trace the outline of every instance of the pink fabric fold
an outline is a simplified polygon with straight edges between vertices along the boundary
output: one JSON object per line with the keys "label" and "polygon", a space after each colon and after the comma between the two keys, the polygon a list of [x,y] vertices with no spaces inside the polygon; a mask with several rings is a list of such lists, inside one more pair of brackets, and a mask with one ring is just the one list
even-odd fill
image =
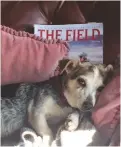
{"label": "pink fabric fold", "polygon": [[[119,134],[118,130],[116,135],[115,131],[117,127],[120,123],[120,76],[116,76],[106,87],[101,94],[99,98],[98,102],[95,107],[95,109],[93,113],[92,117],[97,128],[100,132],[102,136],[104,139],[103,141],[106,143],[110,140],[113,135],[115,132],[115,137],[112,138],[113,139],[119,139],[120,134]],[[113,140],[112,140],[113,143],[117,141]]]}
{"label": "pink fabric fold", "polygon": [[68,47],[66,43],[66,42],[55,40],[47,41],[49,40],[44,40],[32,34],[27,33],[23,31],[18,32],[10,28],[3,26],[1,26],[1,40],[2,38],[1,45],[2,54],[1,59],[1,82],[4,86],[4,84],[9,84],[21,82],[36,82],[43,81],[54,75],[55,70],[58,64],[58,61],[63,58],[67,56],[68,52]]}

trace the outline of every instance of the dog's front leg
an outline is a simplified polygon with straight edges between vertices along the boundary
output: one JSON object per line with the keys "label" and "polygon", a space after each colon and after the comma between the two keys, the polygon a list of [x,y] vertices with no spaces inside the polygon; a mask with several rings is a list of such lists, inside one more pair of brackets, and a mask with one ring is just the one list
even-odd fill
{"label": "dog's front leg", "polygon": [[29,121],[32,126],[35,130],[37,134],[41,136],[42,134],[43,140],[43,146],[45,147],[49,147],[51,144],[53,140],[53,135],[52,131],[49,127],[47,123],[47,122],[46,118],[44,114],[36,114],[38,115],[34,114],[31,118],[33,119],[30,120],[29,118]]}
{"label": "dog's front leg", "polygon": [[80,115],[78,111],[74,111],[73,113],[69,114],[65,122],[65,129],[69,131],[73,131],[76,130],[79,125],[80,117]]}

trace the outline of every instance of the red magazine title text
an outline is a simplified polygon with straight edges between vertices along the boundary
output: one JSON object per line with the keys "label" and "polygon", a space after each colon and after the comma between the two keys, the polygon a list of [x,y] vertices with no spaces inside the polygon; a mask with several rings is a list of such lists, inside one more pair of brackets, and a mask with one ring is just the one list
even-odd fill
{"label": "red magazine title text", "polygon": [[[95,40],[97,36],[100,36],[100,30],[98,29],[91,29],[91,31],[88,29],[82,29],[68,30],[64,31],[66,30],[50,30],[38,29],[39,33],[40,33],[40,37],[41,37],[45,36],[47,40],[48,39],[62,39],[66,41],[71,41],[69,40],[73,41],[71,40],[75,41],[88,40]],[[63,35],[63,39],[62,37]]]}

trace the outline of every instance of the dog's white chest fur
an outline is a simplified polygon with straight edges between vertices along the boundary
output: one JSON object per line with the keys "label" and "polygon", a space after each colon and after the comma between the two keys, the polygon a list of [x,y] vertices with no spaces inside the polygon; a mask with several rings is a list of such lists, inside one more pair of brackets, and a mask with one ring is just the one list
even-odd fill
{"label": "dog's white chest fur", "polygon": [[[45,116],[48,121],[52,124],[56,124],[67,117],[69,113],[70,114],[72,112],[72,108],[70,107],[65,107],[63,108],[56,103],[51,96],[48,96],[44,102],[44,104],[41,108],[41,105],[39,109],[38,107],[39,110],[36,110],[36,112],[39,118],[39,114],[41,115],[42,114]],[[31,112],[31,109],[33,104],[33,100],[32,100],[29,106],[28,111]],[[39,111],[40,113],[38,113]]]}
{"label": "dog's white chest fur", "polygon": [[45,101],[45,106],[46,107],[42,108],[43,113],[47,115],[46,116],[47,120],[53,124],[55,124],[64,119],[68,116],[68,114],[72,112],[72,108],[68,107],[64,107],[64,108],[61,107],[56,103],[55,102],[50,96],[46,102]]}

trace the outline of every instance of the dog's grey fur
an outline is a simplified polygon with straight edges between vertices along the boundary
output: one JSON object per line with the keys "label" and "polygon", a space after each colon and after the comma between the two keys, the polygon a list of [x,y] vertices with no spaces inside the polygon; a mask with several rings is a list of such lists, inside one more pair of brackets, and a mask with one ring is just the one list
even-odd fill
{"label": "dog's grey fur", "polygon": [[[24,124],[25,119],[28,115],[28,120],[30,125],[31,125],[38,135],[42,136],[44,141],[48,135],[48,140],[47,145],[52,142],[53,138],[53,134],[51,129],[48,124],[50,124],[49,123],[54,125],[66,119],[67,116],[74,111],[75,108],[82,110],[83,105],[85,101],[90,101],[94,107],[96,100],[96,93],[97,89],[101,86],[104,86],[104,82],[108,75],[108,74],[112,68],[112,66],[97,65],[93,65],[90,63],[80,63],[76,61],[69,61],[66,63],[68,63],[65,69],[60,77],[62,84],[63,93],[67,101],[68,105],[63,105],[61,102],[61,98],[57,91],[53,88],[53,85],[52,85],[47,81],[38,85],[34,84],[22,84],[18,90],[14,99],[9,100],[6,98],[2,99],[1,108],[1,121],[2,119],[1,126],[1,136],[3,137],[9,135],[18,129],[20,129]],[[77,113],[77,111],[73,112]]]}
{"label": "dog's grey fur", "polygon": [[28,102],[29,102],[31,98],[32,100],[32,93],[34,93],[34,89],[36,89],[32,86],[34,85],[28,84],[21,84],[21,85],[17,91],[16,94],[16,96],[11,98],[12,99],[8,98],[5,98],[5,97],[1,99],[1,136],[3,137],[8,135],[14,132],[22,127],[23,127],[24,121],[26,117]]}

